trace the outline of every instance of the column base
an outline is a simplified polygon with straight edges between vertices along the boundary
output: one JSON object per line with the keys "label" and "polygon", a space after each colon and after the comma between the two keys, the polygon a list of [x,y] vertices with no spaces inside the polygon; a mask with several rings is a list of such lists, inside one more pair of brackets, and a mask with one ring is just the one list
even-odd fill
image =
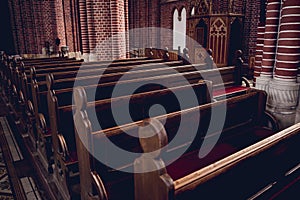
{"label": "column base", "polygon": [[255,88],[257,89],[266,91],[268,94],[269,87],[269,83],[271,80],[271,78],[260,76],[261,77],[257,77],[256,80]]}
{"label": "column base", "polygon": [[267,102],[270,107],[279,108],[285,109],[296,108],[298,104],[299,90],[299,83],[278,81],[273,79],[274,80],[271,80],[269,84],[268,95],[269,97]]}
{"label": "column base", "polygon": [[272,114],[278,121],[279,126],[280,130],[284,129],[290,126],[294,125],[297,118],[297,115],[299,115],[299,121],[300,119],[300,112],[297,112],[297,109],[283,109],[271,107],[267,106],[267,110],[272,113]]}
{"label": "column base", "polygon": [[[298,99],[299,95],[299,83],[291,82],[285,82],[272,79],[269,83],[267,109],[268,110],[275,116],[279,123],[279,125],[281,129],[286,128],[294,124],[297,118],[297,113],[300,113],[300,112],[297,112]],[[300,120],[300,115],[299,118]]]}

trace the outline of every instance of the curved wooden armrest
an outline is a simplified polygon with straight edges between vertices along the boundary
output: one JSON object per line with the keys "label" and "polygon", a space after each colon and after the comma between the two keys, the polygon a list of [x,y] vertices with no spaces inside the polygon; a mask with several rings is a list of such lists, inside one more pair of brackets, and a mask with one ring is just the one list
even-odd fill
{"label": "curved wooden armrest", "polygon": [[39,113],[38,116],[39,123],[39,127],[45,135],[46,133],[47,135],[47,126],[45,118],[43,114],[41,113]]}
{"label": "curved wooden armrest", "polygon": [[279,124],[277,120],[270,112],[266,111],[265,110],[265,115],[267,122],[270,122],[272,127],[272,129],[274,132],[278,132],[279,130]]}
{"label": "curved wooden armrest", "polygon": [[63,158],[66,160],[68,159],[70,154],[69,153],[67,145],[65,140],[63,136],[64,135],[58,134],[59,149],[58,150],[59,153],[62,154]]}
{"label": "curved wooden armrest", "polygon": [[250,87],[251,85],[250,81],[245,77],[240,78],[243,80],[241,81],[245,83],[246,87]]}
{"label": "curved wooden armrest", "polygon": [[19,103],[24,105],[25,103],[25,99],[22,91],[19,91]]}
{"label": "curved wooden armrest", "polygon": [[107,194],[103,183],[97,172],[91,172],[92,182],[96,189],[97,194],[99,199],[102,200],[108,200]]}
{"label": "curved wooden armrest", "polygon": [[13,95],[17,96],[18,95],[16,86],[15,86],[13,83],[12,88]]}
{"label": "curved wooden armrest", "polygon": [[29,115],[34,116],[34,108],[32,103],[31,100],[28,100],[27,103],[27,107]]}

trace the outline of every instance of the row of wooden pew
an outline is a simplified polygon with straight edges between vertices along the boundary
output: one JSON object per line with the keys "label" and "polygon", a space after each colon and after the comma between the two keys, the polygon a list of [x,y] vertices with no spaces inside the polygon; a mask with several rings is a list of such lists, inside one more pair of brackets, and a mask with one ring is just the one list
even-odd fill
{"label": "row of wooden pew", "polygon": [[[1,87],[7,104],[11,109],[11,113],[17,122],[20,122],[28,133],[33,147],[37,151],[44,168],[52,175],[64,199],[77,198],[79,192],[76,186],[80,184],[80,195],[82,199],[96,198],[101,199],[163,199],[181,198],[185,199],[204,191],[199,187],[204,181],[202,176],[206,169],[219,172],[216,163],[240,152],[245,148],[273,135],[278,129],[276,121],[270,114],[265,111],[266,96],[264,92],[249,88],[249,83],[241,75],[241,59],[237,58],[236,66],[212,69],[208,69],[205,63],[190,65],[188,55],[176,56],[165,50],[145,49],[147,57],[116,60],[112,63],[108,61],[86,63],[70,58],[59,58],[10,60],[1,54]],[[105,138],[124,150],[137,153],[149,153],[148,156],[123,157],[119,154],[115,159]],[[212,122],[213,110],[224,114],[224,128],[218,117]],[[116,121],[112,106],[117,115],[126,113],[126,108],[130,109],[129,116]],[[146,127],[159,131],[149,138],[141,137],[148,134]],[[150,107],[158,104],[165,107],[149,114]],[[146,173],[132,173],[146,170],[150,166],[155,166],[154,171]],[[198,158],[199,151],[210,152],[206,157]],[[151,153],[166,145],[164,153]],[[195,95],[195,101],[191,101],[191,95]],[[183,153],[177,160],[178,151]],[[177,95],[184,97],[179,102]],[[111,167],[116,158],[118,163]],[[254,189],[249,192],[255,192],[261,185]],[[98,155],[104,155],[100,162]],[[141,85],[132,92],[130,89]],[[220,124],[210,128],[210,124]],[[203,178],[209,182],[210,176]],[[113,93],[117,87],[119,92]],[[176,143],[170,142],[177,138]],[[242,86],[242,80],[246,86]]]}

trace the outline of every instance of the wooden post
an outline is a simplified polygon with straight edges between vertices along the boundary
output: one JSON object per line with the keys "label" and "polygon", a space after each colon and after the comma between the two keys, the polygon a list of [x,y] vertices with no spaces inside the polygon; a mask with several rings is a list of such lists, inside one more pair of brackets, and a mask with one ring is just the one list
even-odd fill
{"label": "wooden post", "polygon": [[100,178],[97,174],[91,172],[90,155],[87,148],[91,147],[91,143],[90,138],[92,132],[92,128],[86,111],[87,103],[87,98],[86,93],[83,87],[78,87],[74,89],[73,97],[75,101],[76,111],[74,117],[75,128],[76,134],[76,144],[77,152],[79,163],[80,181],[81,193],[81,199],[85,200],[88,199],[92,199],[93,194],[92,187],[92,183],[94,183],[98,192],[99,198],[103,200],[108,199],[107,196],[106,191]]}
{"label": "wooden post", "polygon": [[181,48],[182,47],[178,46],[177,57],[178,55],[178,60],[182,60],[181,53]]}
{"label": "wooden post", "polygon": [[242,58],[242,52],[241,50],[237,50],[236,54],[237,58],[236,56],[235,71],[235,84],[237,85],[241,85],[242,83],[242,70],[243,62],[244,62]]}
{"label": "wooden post", "polygon": [[207,65],[207,69],[213,69],[214,65],[214,63],[212,55],[213,51],[212,53],[212,49],[208,49],[207,51],[207,55],[204,61],[205,61],[206,65]]}
{"label": "wooden post", "polygon": [[141,144],[144,154],[140,157],[135,160],[134,164],[135,200],[158,200],[173,199],[172,196],[174,193],[174,186],[172,178],[168,175],[163,160],[160,158],[161,148],[166,145],[168,140],[166,132],[162,124],[158,120],[150,119],[144,121],[144,126],[139,129],[140,144]]}
{"label": "wooden post", "polygon": [[184,48],[183,51],[183,64],[187,65],[191,64],[190,61],[189,53],[189,49],[188,48]]}
{"label": "wooden post", "polygon": [[166,47],[164,51],[163,57],[164,61],[169,61],[170,58],[168,50],[168,47]]}

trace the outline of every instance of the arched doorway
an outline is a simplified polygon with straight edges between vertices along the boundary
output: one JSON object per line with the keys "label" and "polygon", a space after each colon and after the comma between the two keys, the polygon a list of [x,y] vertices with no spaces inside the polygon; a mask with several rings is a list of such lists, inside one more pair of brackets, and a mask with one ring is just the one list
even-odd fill
{"label": "arched doorway", "polygon": [[177,9],[176,8],[173,14],[173,50],[178,50],[179,45],[183,50],[186,46],[186,14],[187,16],[186,10],[184,7],[179,15],[179,13]]}
{"label": "arched doorway", "polygon": [[237,50],[242,49],[242,37],[243,35],[242,30],[243,30],[241,22],[238,18],[236,18],[231,25],[230,32],[229,49],[228,60],[228,64],[230,65],[234,65],[235,63],[235,54]]}
{"label": "arched doorway", "polygon": [[196,28],[196,39],[199,44],[203,47],[206,48],[207,46],[207,26],[203,19],[201,19],[197,25]]}

